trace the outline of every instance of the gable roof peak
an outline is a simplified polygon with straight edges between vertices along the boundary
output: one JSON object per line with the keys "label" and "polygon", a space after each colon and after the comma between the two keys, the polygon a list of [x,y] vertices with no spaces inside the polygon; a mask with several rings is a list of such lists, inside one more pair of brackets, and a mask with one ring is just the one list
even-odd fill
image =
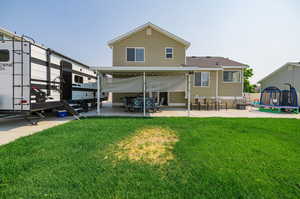
{"label": "gable roof peak", "polygon": [[187,41],[169,32],[154,24],[150,22],[148,22],[144,24],[140,26],[139,26],[131,31],[128,32],[119,36],[114,39],[113,39],[108,42],[108,46],[111,47],[114,43],[124,39],[135,33],[140,31],[146,28],[146,27],[150,27],[155,30],[168,37],[175,40],[184,45],[186,49],[190,46],[190,42]]}

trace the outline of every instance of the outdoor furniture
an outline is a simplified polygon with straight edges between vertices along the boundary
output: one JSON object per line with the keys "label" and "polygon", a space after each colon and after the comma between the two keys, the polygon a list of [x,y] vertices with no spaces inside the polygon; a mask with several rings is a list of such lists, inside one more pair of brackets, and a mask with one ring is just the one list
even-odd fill
{"label": "outdoor furniture", "polygon": [[216,110],[217,110],[217,102],[215,98],[210,98],[212,99],[209,99],[207,103],[208,103],[208,108],[206,109],[211,110],[209,109],[214,110],[212,109]]}
{"label": "outdoor furniture", "polygon": [[136,99],[135,97],[132,101],[132,110],[134,111],[138,110],[136,111],[142,111],[143,109],[143,98],[137,97]]}
{"label": "outdoor furniture", "polygon": [[[144,107],[144,101],[143,97],[125,97],[124,99],[124,103],[125,111],[143,111]],[[151,97],[146,97],[145,99],[146,111],[151,111],[155,112],[155,111],[159,110],[160,106],[160,105],[155,103],[155,99]]]}
{"label": "outdoor furniture", "polygon": [[242,110],[246,110],[246,108],[247,104],[245,99],[244,98],[242,99],[237,100],[239,99],[235,99],[236,110],[237,109]]}
{"label": "outdoor furniture", "polygon": [[217,99],[217,108],[218,112],[219,110],[224,108],[224,110],[225,108],[227,112],[228,106],[228,105],[226,101],[222,101],[221,99]]}
{"label": "outdoor furniture", "polygon": [[151,97],[147,97],[149,98],[146,98],[145,105],[146,103],[146,111],[150,111],[150,109],[153,113],[154,112],[156,111],[155,103],[155,99]]}
{"label": "outdoor furniture", "polygon": [[200,110],[199,104],[199,100],[200,99],[196,98],[194,100],[194,104],[192,101],[191,106],[191,110],[195,109],[193,108],[196,107],[197,107],[198,110]]}
{"label": "outdoor furniture", "polygon": [[164,100],[163,96],[158,103],[155,103],[155,111],[161,111],[161,109],[160,109],[163,104]]}
{"label": "outdoor furniture", "polygon": [[123,99],[125,111],[132,111],[133,107],[133,100],[137,97],[124,97],[124,99]]}
{"label": "outdoor furniture", "polygon": [[237,109],[242,110],[246,110],[246,108],[247,104],[242,103],[238,103],[236,106]]}
{"label": "outdoor furniture", "polygon": [[201,100],[200,98],[198,104],[199,110],[202,110],[203,107],[204,110],[208,110],[208,106],[207,99],[206,98],[202,98]]}

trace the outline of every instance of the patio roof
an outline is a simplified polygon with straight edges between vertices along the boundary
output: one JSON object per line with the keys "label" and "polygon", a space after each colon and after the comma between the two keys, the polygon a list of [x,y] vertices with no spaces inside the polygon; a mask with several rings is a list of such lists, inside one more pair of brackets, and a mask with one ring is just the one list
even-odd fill
{"label": "patio roof", "polygon": [[103,66],[99,67],[91,67],[91,69],[95,71],[107,73],[114,72],[191,72],[196,71],[215,70],[222,70],[222,68],[208,68],[193,66],[184,66],[186,67],[178,66],[110,66],[108,67]]}

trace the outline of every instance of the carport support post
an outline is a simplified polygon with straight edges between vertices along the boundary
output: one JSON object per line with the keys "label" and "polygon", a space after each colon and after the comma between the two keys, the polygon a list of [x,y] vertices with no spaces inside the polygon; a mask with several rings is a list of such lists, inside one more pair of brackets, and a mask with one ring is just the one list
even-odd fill
{"label": "carport support post", "polygon": [[99,117],[100,113],[100,102],[101,104],[100,95],[100,74],[101,73],[97,72],[97,114]]}
{"label": "carport support post", "polygon": [[190,76],[190,72],[188,75],[188,117],[190,117],[190,113],[191,103],[191,85]]}
{"label": "carport support post", "polygon": [[143,116],[146,116],[146,75],[144,71],[143,74]]}

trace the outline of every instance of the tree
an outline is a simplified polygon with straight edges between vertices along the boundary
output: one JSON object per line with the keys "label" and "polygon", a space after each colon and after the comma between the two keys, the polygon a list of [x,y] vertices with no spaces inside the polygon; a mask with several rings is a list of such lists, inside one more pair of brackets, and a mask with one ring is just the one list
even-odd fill
{"label": "tree", "polygon": [[244,84],[244,92],[253,93],[255,92],[256,85],[254,84],[250,84],[250,78],[254,75],[253,70],[252,68],[246,68],[243,70]]}

